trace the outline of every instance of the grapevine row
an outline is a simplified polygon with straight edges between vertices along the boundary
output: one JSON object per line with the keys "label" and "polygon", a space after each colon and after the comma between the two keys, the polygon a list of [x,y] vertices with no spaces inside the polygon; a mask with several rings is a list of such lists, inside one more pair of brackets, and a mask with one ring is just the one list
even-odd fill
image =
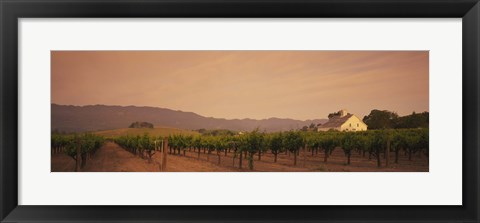
{"label": "grapevine row", "polygon": [[[199,159],[201,153],[208,153],[207,162],[213,152],[217,157],[219,165],[221,161],[221,153],[233,152],[235,167],[235,159],[238,159],[238,166],[242,168],[244,160],[248,161],[248,167],[253,171],[255,155],[260,160],[262,154],[269,152],[274,155],[274,162],[278,161],[277,156],[282,153],[289,153],[293,155],[293,165],[297,165],[298,157],[300,150],[309,151],[316,155],[319,151],[324,153],[324,162],[328,162],[329,157],[336,148],[344,151],[347,166],[351,164],[351,156],[353,152],[376,158],[378,167],[382,166],[381,160],[382,154],[385,158],[392,151],[395,155],[395,163],[398,163],[398,158],[401,151],[405,152],[411,161],[413,154],[421,153],[427,156],[429,152],[428,129],[402,129],[400,130],[375,130],[360,132],[339,132],[335,131],[323,132],[308,132],[292,131],[272,133],[264,133],[257,130],[239,135],[222,135],[218,136],[206,135],[191,136],[181,135],[169,135],[168,140],[168,150],[169,154],[184,155],[187,150],[196,152]],[[115,139],[116,143],[127,150],[149,160],[161,144],[162,138],[145,136],[122,136]]]}
{"label": "grapevine row", "polygon": [[54,134],[51,138],[51,143],[52,153],[58,153],[63,152],[76,161],[76,171],[79,171],[80,169],[85,167],[88,158],[92,157],[95,152],[104,144],[105,140],[103,137],[94,134],[88,133],[83,134],[65,135]]}

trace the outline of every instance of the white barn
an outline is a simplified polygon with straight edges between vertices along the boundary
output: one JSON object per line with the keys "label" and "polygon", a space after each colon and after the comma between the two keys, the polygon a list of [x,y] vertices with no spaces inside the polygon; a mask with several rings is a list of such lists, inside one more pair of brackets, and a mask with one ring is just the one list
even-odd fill
{"label": "white barn", "polygon": [[347,113],[347,111],[345,110],[341,110],[337,113],[338,115],[333,116],[325,123],[320,126],[318,126],[318,131],[327,131],[331,130],[346,131],[366,131],[368,127],[362,120],[353,114]]}

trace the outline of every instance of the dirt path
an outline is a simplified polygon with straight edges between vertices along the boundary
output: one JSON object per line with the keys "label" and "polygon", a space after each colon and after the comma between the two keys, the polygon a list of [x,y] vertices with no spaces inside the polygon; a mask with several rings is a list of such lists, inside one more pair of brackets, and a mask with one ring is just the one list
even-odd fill
{"label": "dirt path", "polygon": [[[345,165],[346,159],[341,149],[336,149],[326,164],[323,160],[324,153],[320,153],[312,155],[309,151],[303,157],[303,150],[298,157],[297,165],[293,167],[293,156],[283,153],[279,155],[276,163],[273,162],[273,155],[270,153],[265,153],[259,161],[257,156],[254,157],[254,171],[283,172],[308,172],[313,171],[322,172],[326,171],[335,172],[347,172],[398,171],[405,172],[428,171],[428,157],[416,157],[410,162],[404,154],[400,156],[399,164],[393,163],[394,158],[391,154],[391,163],[388,168],[384,166],[384,159],[381,168],[376,167],[376,160],[368,158],[356,153],[352,154],[352,165]],[[87,160],[87,164],[82,170],[82,172],[158,172],[161,157],[159,152],[153,156],[152,163],[135,155],[125,150],[113,142],[107,142],[104,146],[97,151],[94,156]],[[199,158],[197,152],[189,151],[184,154],[169,154],[167,160],[167,172],[228,172],[249,171],[247,158],[243,160],[243,169],[238,169],[238,157],[233,161],[233,153],[221,154],[220,159],[220,166],[218,163],[218,157],[216,153],[208,155],[202,151]],[[71,172],[75,171],[75,161],[71,158],[63,154],[56,154],[52,156],[52,172]]]}
{"label": "dirt path", "polygon": [[[154,155],[152,162],[141,158],[125,150],[113,142],[107,142],[104,146],[97,151],[94,156],[87,160],[87,164],[82,170],[82,172],[158,172],[159,168],[160,158],[159,153]],[[179,156],[169,155],[167,159],[167,172],[205,172],[209,171],[222,172],[236,171],[234,168],[224,167],[199,160]],[[51,170],[53,172],[75,172],[75,161],[66,155],[62,154],[52,155]]]}
{"label": "dirt path", "polygon": [[149,172],[158,171],[158,167],[152,163],[148,163],[148,161],[142,159],[123,149],[116,144],[111,142],[107,142],[103,147],[98,150],[92,158],[93,159],[88,160],[83,172]]}
{"label": "dirt path", "polygon": [[59,154],[52,154],[51,157],[51,172],[71,172],[75,171],[75,162],[72,158],[67,155],[62,153],[57,153]]}

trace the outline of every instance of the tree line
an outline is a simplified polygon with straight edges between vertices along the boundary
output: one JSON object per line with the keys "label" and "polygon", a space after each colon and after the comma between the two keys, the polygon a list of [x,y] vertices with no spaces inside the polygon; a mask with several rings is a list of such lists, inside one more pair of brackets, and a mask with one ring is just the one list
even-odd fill
{"label": "tree line", "polygon": [[416,113],[414,112],[410,115],[400,117],[397,113],[385,110],[381,110],[373,109],[369,115],[363,117],[363,122],[368,125],[368,129],[397,129],[420,128],[429,128],[429,112]]}

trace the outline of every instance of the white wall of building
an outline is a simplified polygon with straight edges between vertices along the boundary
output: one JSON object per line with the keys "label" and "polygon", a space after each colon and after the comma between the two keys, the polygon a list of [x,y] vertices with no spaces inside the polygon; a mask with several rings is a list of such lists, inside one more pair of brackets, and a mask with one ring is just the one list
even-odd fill
{"label": "white wall of building", "polygon": [[353,116],[351,117],[341,126],[340,131],[366,131],[367,129],[367,125],[355,115],[351,115]]}

